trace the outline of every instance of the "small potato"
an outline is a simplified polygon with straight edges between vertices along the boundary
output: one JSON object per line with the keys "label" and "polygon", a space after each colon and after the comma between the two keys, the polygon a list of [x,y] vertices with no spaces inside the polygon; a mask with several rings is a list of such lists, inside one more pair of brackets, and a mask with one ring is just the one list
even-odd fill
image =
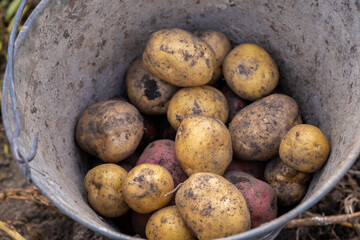
{"label": "small potato", "polygon": [[175,28],[173,29],[166,29],[158,31],[152,34],[148,42],[142,57],[143,63],[144,65],[152,75],[169,83],[181,87],[200,86],[208,83],[212,78],[214,74],[215,64],[216,59],[214,51],[209,44],[185,30]]}
{"label": "small potato", "polygon": [[169,239],[174,240],[196,240],[195,236],[190,232],[188,228],[185,224],[176,206],[168,206],[170,207],[163,208],[154,213],[150,218],[147,223],[146,228],[146,236],[148,240],[162,240],[160,239],[167,240]]}
{"label": "small potato", "polygon": [[132,104],[134,104],[140,112],[150,115],[158,115],[165,114],[167,110],[168,102],[177,89],[177,87],[151,75],[151,73],[143,66],[142,59],[138,58],[133,62],[128,71],[126,75],[126,81],[127,93],[130,100]]}
{"label": "small potato", "polygon": [[326,137],[319,128],[308,124],[300,124],[290,129],[287,133],[283,138],[280,145],[279,152],[280,157],[282,161],[291,167],[299,171],[311,173],[316,171],[321,168],[328,158],[330,151],[330,144]]}
{"label": "small potato", "polygon": [[220,78],[222,74],[222,70],[221,67],[223,63],[225,58],[231,50],[231,45],[228,39],[225,34],[222,33],[214,30],[196,30],[195,32],[194,30],[194,35],[200,38],[209,44],[214,51],[216,59],[215,68],[215,72],[214,76],[210,82],[208,84],[212,85],[213,84]]}
{"label": "small potato", "polygon": [[168,109],[167,114],[168,120],[174,129],[178,129],[181,122],[187,115],[194,114],[198,114],[202,115],[216,118],[225,124],[227,120],[229,111],[228,105],[225,97],[220,91],[213,87],[209,86],[202,86],[200,87],[182,88],[171,98]]}
{"label": "small potato", "polygon": [[177,160],[175,152],[175,142],[171,140],[163,139],[162,140],[158,140],[151,143],[147,146],[141,155],[136,165],[147,163],[156,164],[161,166],[167,169],[171,175],[174,181],[174,186],[176,186],[180,183],[184,182],[188,177],[182,168],[179,161]]}
{"label": "small potato", "polygon": [[125,101],[109,100],[110,101],[101,102],[94,104],[85,109],[80,116],[76,128],[76,140],[80,147],[87,152],[101,159],[105,162],[115,163],[123,160],[132,155],[138,146],[143,135],[143,120],[141,115],[135,107]]}
{"label": "small potato", "polygon": [[280,142],[284,135],[294,126],[298,123],[299,110],[295,100],[288,96],[280,94],[273,94],[251,104],[244,108],[234,117],[229,126],[229,130],[231,135],[234,152],[234,156],[237,160],[252,161],[265,161],[275,157],[278,155]]}
{"label": "small potato", "polygon": [[171,201],[172,194],[167,194],[174,189],[174,183],[170,173],[163,167],[153,164],[142,164],[135,167],[131,170],[129,172],[126,179],[124,181],[122,186],[123,192],[124,197],[130,208],[139,213],[145,214],[161,208]]}
{"label": "small potato", "polygon": [[310,179],[310,174],[297,171],[296,169],[290,167],[286,164],[282,162],[280,158],[275,158],[268,163],[265,169],[264,175],[266,180],[273,188],[276,191],[279,205],[284,206],[289,206],[294,204],[300,201],[304,195],[307,188],[307,184]]}
{"label": "small potato", "polygon": [[251,220],[251,227],[255,228],[259,226],[264,223],[268,222],[276,218],[277,212],[277,195],[274,189],[267,183],[257,179],[250,175],[246,173],[239,171],[230,171],[225,174],[224,177],[226,179],[236,186],[245,198],[248,208],[250,212]]}
{"label": "small potato", "polygon": [[225,80],[231,89],[241,98],[252,101],[259,99],[271,93],[277,86],[279,78],[279,73],[276,64],[268,53],[262,48],[254,44],[244,43],[246,44],[241,44],[232,50],[225,59],[223,65],[223,72]]}
{"label": "small potato", "polygon": [[222,175],[231,161],[233,153],[230,133],[224,124],[213,118],[200,115],[188,115],[182,122],[177,132],[175,143],[176,156],[184,170],[189,176],[197,172],[210,172]]}
{"label": "small potato", "polygon": [[122,193],[122,184],[127,175],[127,173],[124,169],[119,166],[115,164],[110,163],[100,165],[92,169],[86,174],[84,182],[85,188],[88,193],[88,200],[91,207],[98,213],[103,216],[108,217],[118,217],[126,213],[129,208],[126,202]]}
{"label": "small potato", "polygon": [[251,226],[250,219],[250,214],[244,198],[239,190],[231,183],[215,173],[201,173],[196,173],[189,177],[179,189],[175,197],[176,205],[186,225],[194,232],[198,239],[209,239],[220,238],[240,233],[249,230]]}

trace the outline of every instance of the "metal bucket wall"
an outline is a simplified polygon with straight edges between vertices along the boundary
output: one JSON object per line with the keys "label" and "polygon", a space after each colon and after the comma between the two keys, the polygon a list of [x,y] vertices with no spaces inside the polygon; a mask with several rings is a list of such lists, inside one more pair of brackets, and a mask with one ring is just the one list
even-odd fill
{"label": "metal bucket wall", "polygon": [[[123,0],[103,1],[65,0],[43,0],[23,27],[17,40],[14,70],[14,83],[23,130],[20,136],[21,149],[25,151],[30,148],[33,132],[39,131],[38,149],[35,159],[30,163],[33,182],[58,208],[77,221],[94,230],[116,239],[127,239],[131,237],[122,234],[106,220],[100,217],[89,207],[83,181],[88,165],[74,141],[74,129],[79,113],[92,103],[113,97],[122,93],[124,75],[130,63],[142,53],[147,40],[152,32],[159,29],[177,27],[189,30],[200,29],[214,29],[225,33],[234,45],[245,42],[252,42],[263,46],[274,58],[279,67],[281,75],[280,84],[299,104],[304,120],[321,128],[331,141],[332,151],[327,164],[314,177],[305,198],[297,207],[273,221],[255,229],[227,239],[271,238],[276,235],[281,226],[311,206],[329,191],[344,174],[356,159],[360,149],[359,73],[360,9],[357,5],[338,1],[285,1],[191,0],[181,1],[147,0],[139,1]],[[7,112],[9,124],[4,127],[14,130],[13,115]]]}

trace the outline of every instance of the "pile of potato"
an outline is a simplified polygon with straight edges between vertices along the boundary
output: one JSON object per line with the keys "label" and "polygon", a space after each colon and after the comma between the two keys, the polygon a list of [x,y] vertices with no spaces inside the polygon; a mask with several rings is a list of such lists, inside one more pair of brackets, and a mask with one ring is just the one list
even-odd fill
{"label": "pile of potato", "polygon": [[[126,75],[127,98],[114,99],[89,106],[80,116],[76,128],[76,141],[83,150],[105,162],[93,168],[86,174],[85,181],[89,204],[100,215],[107,217],[129,216],[136,234],[149,239],[213,239],[237,234],[259,226],[277,217],[277,206],[290,206],[300,201],[305,192],[312,173],[322,167],[330,154],[330,144],[320,129],[314,126],[303,124],[297,103],[291,97],[274,92],[279,80],[278,68],[269,54],[256,44],[240,44],[233,49],[225,34],[211,30],[190,32],[179,29],[163,29],[152,34],[142,56],[133,62]],[[225,81],[220,80],[223,74]]]}

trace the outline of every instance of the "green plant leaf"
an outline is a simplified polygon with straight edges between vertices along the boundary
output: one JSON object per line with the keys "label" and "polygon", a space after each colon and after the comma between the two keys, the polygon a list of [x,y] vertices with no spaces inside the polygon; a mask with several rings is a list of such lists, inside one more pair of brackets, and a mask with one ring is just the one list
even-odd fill
{"label": "green plant leaf", "polygon": [[5,21],[7,21],[8,22],[15,14],[20,4],[21,0],[13,0],[10,4],[7,9],[4,17]]}

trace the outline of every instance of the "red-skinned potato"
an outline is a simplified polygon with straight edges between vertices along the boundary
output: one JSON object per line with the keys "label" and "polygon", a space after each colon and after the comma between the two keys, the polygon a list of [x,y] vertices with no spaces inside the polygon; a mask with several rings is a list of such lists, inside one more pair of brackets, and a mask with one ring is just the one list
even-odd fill
{"label": "red-skinned potato", "polygon": [[267,183],[257,179],[250,175],[246,173],[239,171],[230,171],[225,174],[224,177],[226,179],[236,186],[245,198],[248,208],[250,212],[251,222],[251,227],[255,228],[259,226],[264,223],[268,222],[276,218],[277,212],[277,196],[275,190]]}
{"label": "red-skinned potato", "polygon": [[132,210],[128,211],[130,212],[131,223],[135,233],[139,234],[142,238],[146,238],[145,230],[146,226],[147,223],[152,214],[153,213],[144,214],[138,213]]}
{"label": "red-skinned potato", "polygon": [[221,90],[221,91],[224,95],[226,99],[228,104],[229,110],[228,122],[232,122],[231,121],[238,112],[249,104],[249,102],[242,99],[235,94],[228,86],[224,86]]}
{"label": "red-skinned potato", "polygon": [[147,163],[156,164],[161,166],[167,169],[170,173],[174,181],[174,185],[176,186],[180,183],[184,182],[188,177],[186,173],[185,173],[176,157],[175,152],[175,142],[171,140],[165,139],[161,139],[163,140],[158,140],[151,143],[147,146],[141,155],[136,165]]}
{"label": "red-skinned potato", "polygon": [[260,180],[264,180],[264,172],[266,164],[265,162],[261,161],[241,161],[233,160],[229,165],[225,173],[227,172],[234,171],[239,171],[247,173]]}

